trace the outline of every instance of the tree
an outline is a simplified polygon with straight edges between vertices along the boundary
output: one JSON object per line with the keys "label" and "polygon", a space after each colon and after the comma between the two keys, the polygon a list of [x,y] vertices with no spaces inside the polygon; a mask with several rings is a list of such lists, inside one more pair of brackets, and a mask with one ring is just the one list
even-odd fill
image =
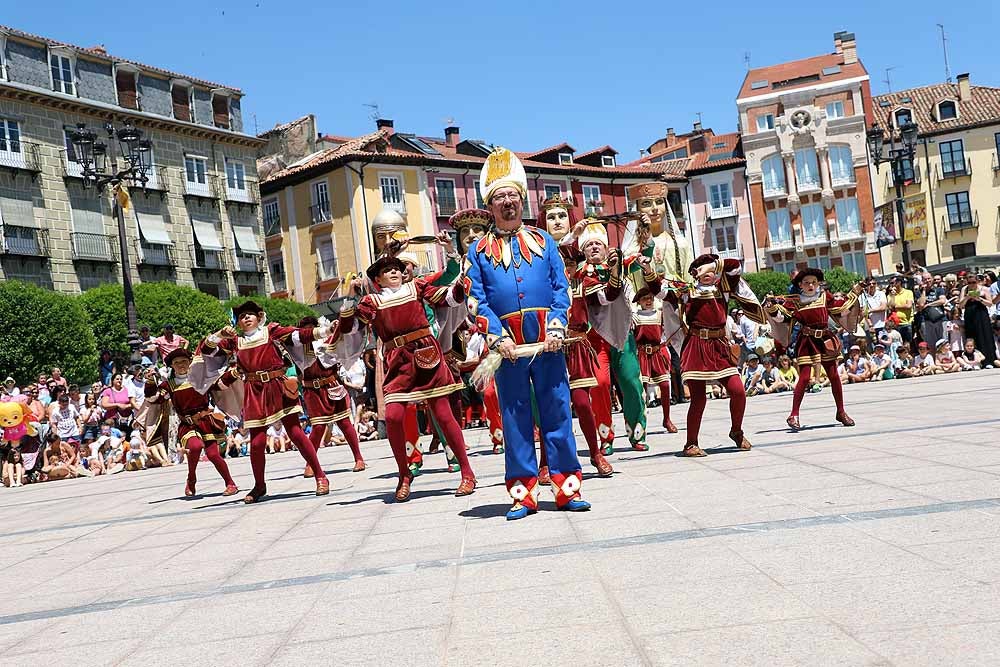
{"label": "tree", "polygon": [[[175,332],[194,343],[225,325],[227,320],[223,307],[217,299],[196,289],[167,282],[143,283],[135,286],[135,296],[138,324],[149,326],[153,336],[158,335],[164,325],[171,324],[175,327]],[[130,351],[127,342],[127,326],[122,285],[107,284],[86,291],[77,298],[89,316],[95,339],[100,350],[107,349],[120,358],[126,357]]]}
{"label": "tree", "polygon": [[253,297],[235,297],[225,302],[223,306],[227,313],[238,305],[252,300],[263,308],[267,315],[267,321],[295,327],[302,318],[308,316],[317,317],[320,315],[315,310],[301,303],[285,299],[276,299],[265,297],[255,296]]}
{"label": "tree", "polygon": [[41,373],[49,373],[53,367],[59,367],[71,382],[84,384],[96,381],[98,374],[98,355],[94,337],[85,311],[73,296],[62,294],[20,281],[0,281],[0,322],[4,323],[0,331],[0,375],[13,377],[22,384],[32,381]]}
{"label": "tree", "polygon": [[747,273],[743,276],[747,283],[758,299],[762,301],[769,294],[780,295],[788,293],[788,288],[790,284],[790,279],[788,275],[784,273],[768,271],[753,273]]}
{"label": "tree", "polygon": [[862,279],[860,275],[846,270],[841,267],[835,267],[823,273],[828,286],[829,291],[833,293],[847,293],[856,283]]}

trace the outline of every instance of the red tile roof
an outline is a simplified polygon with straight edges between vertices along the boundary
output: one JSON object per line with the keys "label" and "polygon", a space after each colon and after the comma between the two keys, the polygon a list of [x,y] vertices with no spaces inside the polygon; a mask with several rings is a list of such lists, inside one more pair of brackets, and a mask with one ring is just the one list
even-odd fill
{"label": "red tile roof", "polygon": [[50,46],[66,47],[110,63],[119,62],[131,64],[148,71],[172,78],[184,79],[209,88],[224,88],[242,96],[243,94],[240,89],[174,72],[135,61],[111,55],[102,46],[92,47],[82,47],[25,32],[11,27],[0,25],[0,31],[7,31],[10,35],[44,43]]}
{"label": "red tile roof", "polygon": [[611,153],[616,155],[619,154],[614,148],[609,145],[605,145],[601,147],[593,149],[589,151],[575,155],[575,159],[577,160],[591,156],[596,154],[600,154]]}
{"label": "red tile roof", "polygon": [[[860,60],[851,64],[844,64],[844,58],[842,54],[833,53],[749,70],[738,93],[738,100],[770,93],[776,90],[785,91],[862,76],[867,76],[867,72]],[[819,80],[806,81],[773,87],[776,83],[791,82],[801,77],[807,77],[817,75]],[[824,68],[831,68],[839,65],[841,71],[831,74],[823,74]],[[768,86],[757,89],[752,88],[753,82],[766,81]]]}
{"label": "red tile roof", "polygon": [[[894,110],[904,107],[910,109],[922,135],[941,133],[986,124],[1000,124],[1000,87],[970,86],[970,100],[959,101],[959,84],[940,83],[873,97],[874,114],[884,129],[893,126],[890,115]],[[957,102],[958,118],[938,121],[936,115],[936,107],[938,103],[945,100]],[[903,98],[909,98],[910,102],[904,102]]]}
{"label": "red tile roof", "polygon": [[[707,150],[692,155],[688,168],[688,172],[711,170],[716,168],[737,166],[745,164],[745,158],[741,156],[739,147],[740,139],[739,133],[727,133],[708,138]],[[725,144],[721,147],[717,147],[718,144]]]}
{"label": "red tile roof", "polygon": [[535,157],[564,148],[569,150],[567,151],[571,153],[575,153],[575,149],[569,144],[564,142],[541,150],[524,153],[517,153],[520,158],[523,154],[523,157],[530,158]]}

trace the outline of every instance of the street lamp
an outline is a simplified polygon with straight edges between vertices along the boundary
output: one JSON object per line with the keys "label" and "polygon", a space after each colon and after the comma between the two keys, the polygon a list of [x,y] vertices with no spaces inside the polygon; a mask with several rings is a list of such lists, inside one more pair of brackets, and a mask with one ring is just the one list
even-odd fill
{"label": "street lamp", "polygon": [[902,234],[902,248],[904,272],[908,289],[913,290],[913,280],[911,260],[910,243],[906,238],[905,219],[903,200],[903,193],[906,177],[906,163],[912,173],[918,130],[917,124],[909,120],[899,127],[898,135],[890,129],[888,133],[888,155],[884,152],[886,133],[875,121],[866,133],[866,137],[871,158],[877,169],[882,162],[890,162],[896,197],[896,217],[899,222],[899,230]]}
{"label": "street lamp", "polygon": [[[70,135],[77,161],[81,165],[84,188],[95,186],[99,191],[111,184],[113,214],[117,222],[122,268],[122,278],[128,330],[127,342],[131,350],[131,364],[137,364],[140,359],[137,319],[130,267],[124,213],[118,194],[130,185],[140,185],[144,190],[148,181],[152,143],[143,137],[143,132],[126,120],[121,128],[116,129],[109,121],[104,127],[108,138],[107,143],[97,140],[97,134],[81,122]],[[122,157],[124,164],[119,170],[117,154]]]}

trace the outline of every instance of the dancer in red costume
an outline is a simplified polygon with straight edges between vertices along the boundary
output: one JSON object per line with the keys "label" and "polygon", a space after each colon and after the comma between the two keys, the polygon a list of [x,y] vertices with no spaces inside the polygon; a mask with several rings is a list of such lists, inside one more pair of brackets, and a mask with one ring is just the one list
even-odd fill
{"label": "dancer in red costume", "polygon": [[[225,443],[226,429],[223,416],[212,408],[207,395],[199,392],[187,381],[193,354],[184,347],[171,351],[163,361],[171,370],[170,378],[157,384],[154,380],[147,379],[144,391],[149,411],[156,410],[157,416],[152,418],[162,422],[165,412],[160,406],[171,405],[179,417],[178,440],[186,451],[188,473],[184,493],[188,497],[196,495],[196,470],[202,451],[214,466],[226,485],[223,496],[231,496],[239,491],[219,450],[219,443]],[[223,387],[231,384],[238,378],[231,371],[221,377],[216,386]],[[156,444],[160,430],[155,428],[148,431],[156,434],[149,444]]]}
{"label": "dancer in red costume", "polygon": [[[679,432],[670,417],[670,381],[672,369],[667,343],[663,339],[663,317],[660,309],[655,307],[654,294],[651,290],[659,288],[659,281],[655,281],[650,287],[643,287],[632,300],[639,305],[639,310],[633,315],[634,335],[636,340],[640,371],[640,378],[644,386],[657,385],[660,392],[660,398],[663,414],[663,426],[670,434]],[[661,299],[667,298],[666,291],[660,291],[657,296]]]}
{"label": "dancer in red costume", "polygon": [[681,353],[682,380],[689,386],[691,400],[687,420],[687,442],[681,455],[689,457],[707,456],[698,443],[702,417],[707,403],[706,386],[708,382],[717,381],[726,388],[730,399],[731,428],[729,436],[740,450],[750,450],[751,444],[744,434],[742,425],[746,402],[746,394],[735,364],[725,326],[729,299],[737,299],[750,319],[762,324],[765,318],[763,310],[753,293],[741,278],[741,261],[734,259],[723,260],[713,254],[705,254],[694,260],[688,269],[697,283],[681,292],[680,302],[682,317],[688,327]]}
{"label": "dancer in red costume", "polygon": [[329,327],[294,328],[274,323],[266,323],[264,310],[253,301],[248,301],[234,308],[234,317],[241,333],[228,326],[205,339],[200,345],[199,354],[207,361],[211,358],[215,364],[224,363],[229,355],[234,356],[238,368],[244,375],[244,389],[243,420],[251,435],[250,456],[255,482],[254,487],[244,500],[247,504],[255,503],[267,494],[264,475],[267,427],[280,421],[302,457],[315,473],[316,483],[316,496],[329,494],[329,482],[319,463],[315,448],[301,428],[298,417],[302,410],[299,404],[297,381],[286,376],[286,365],[290,364],[286,347],[291,344],[310,345],[313,340],[325,338],[331,334]]}
{"label": "dancer in red costume", "polygon": [[[343,434],[354,457],[353,472],[361,472],[367,468],[360,450],[358,435],[351,420],[350,402],[347,390],[340,382],[337,372],[338,364],[316,349],[316,344],[305,348],[305,366],[302,370],[303,383],[302,400],[312,428],[309,439],[317,450],[321,447],[329,424],[336,424]],[[319,327],[319,322],[316,317],[308,316],[301,319],[298,324],[298,328]],[[308,478],[313,476],[314,472],[307,463],[304,476]],[[328,344],[333,344],[336,334],[322,342]]]}
{"label": "dancer in red costume", "polygon": [[[831,330],[828,323],[832,317],[838,318],[856,316],[859,296],[862,290],[860,283],[854,286],[844,299],[836,299],[832,294],[821,288],[824,277],[823,272],[816,268],[808,268],[799,272],[793,280],[800,293],[785,297],[768,299],[765,304],[768,315],[775,321],[775,336],[783,339],[788,328],[797,332],[795,341],[790,341],[795,348],[795,357],[800,377],[794,389],[792,409],[785,423],[794,430],[801,429],[799,411],[805,392],[809,385],[813,368],[818,364],[822,365],[830,382],[837,409],[835,420],[850,428],[856,424],[847,414],[844,405],[843,390],[837,366],[842,357],[840,340],[835,331]],[[854,326],[847,325],[849,331],[854,330]]]}
{"label": "dancer in red costume", "polygon": [[[453,452],[461,468],[462,479],[455,496],[464,496],[475,492],[476,480],[469,463],[461,430],[453,414],[448,398],[450,394],[461,389],[444,361],[440,346],[430,327],[424,307],[425,301],[435,305],[460,303],[465,297],[464,280],[459,280],[450,286],[436,286],[421,277],[404,283],[405,266],[399,258],[385,254],[366,270],[369,279],[379,287],[378,294],[369,294],[360,299],[356,308],[345,306],[341,313],[341,328],[345,334],[353,331],[357,322],[371,327],[383,344],[386,355],[386,382],[384,387],[386,406],[386,424],[390,445],[397,463],[400,479],[395,495],[397,502],[409,500],[413,475],[408,466],[403,425],[406,404],[427,400],[430,411],[441,426],[447,441],[454,444]],[[350,285],[355,295],[360,297],[362,282],[358,278]],[[450,239],[445,234],[440,243],[450,245]]]}

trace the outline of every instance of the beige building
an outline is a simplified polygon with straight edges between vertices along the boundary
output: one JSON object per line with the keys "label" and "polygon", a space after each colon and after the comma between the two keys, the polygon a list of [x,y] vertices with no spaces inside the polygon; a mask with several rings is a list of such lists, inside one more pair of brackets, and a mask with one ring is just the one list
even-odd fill
{"label": "beige building", "polygon": [[[911,239],[912,259],[925,267],[997,266],[997,257],[987,261],[984,256],[997,255],[1000,222],[1000,88],[971,85],[969,74],[957,76],[957,83],[941,83],[874,97],[876,119],[885,130],[896,132],[902,124],[913,120],[919,128],[915,159],[905,170],[907,185],[904,192],[909,227],[915,238]],[[872,175],[876,207],[895,200],[890,164],[883,163]],[[884,266],[890,267],[901,260],[901,242],[882,248]],[[902,237],[901,225],[896,220],[895,233]]]}
{"label": "beige building", "polygon": [[82,171],[67,133],[83,122],[106,142],[103,124],[130,121],[153,143],[153,166],[146,188],[131,188],[134,206],[126,217],[128,254],[134,280],[169,281],[193,286],[221,298],[267,291],[255,158],[265,142],[242,132],[241,91],[110,55],[103,47],[82,48],[0,26],[0,278],[24,280],[66,292],[76,292],[108,282],[121,282],[121,262],[116,221],[111,218],[110,193],[83,188]]}

